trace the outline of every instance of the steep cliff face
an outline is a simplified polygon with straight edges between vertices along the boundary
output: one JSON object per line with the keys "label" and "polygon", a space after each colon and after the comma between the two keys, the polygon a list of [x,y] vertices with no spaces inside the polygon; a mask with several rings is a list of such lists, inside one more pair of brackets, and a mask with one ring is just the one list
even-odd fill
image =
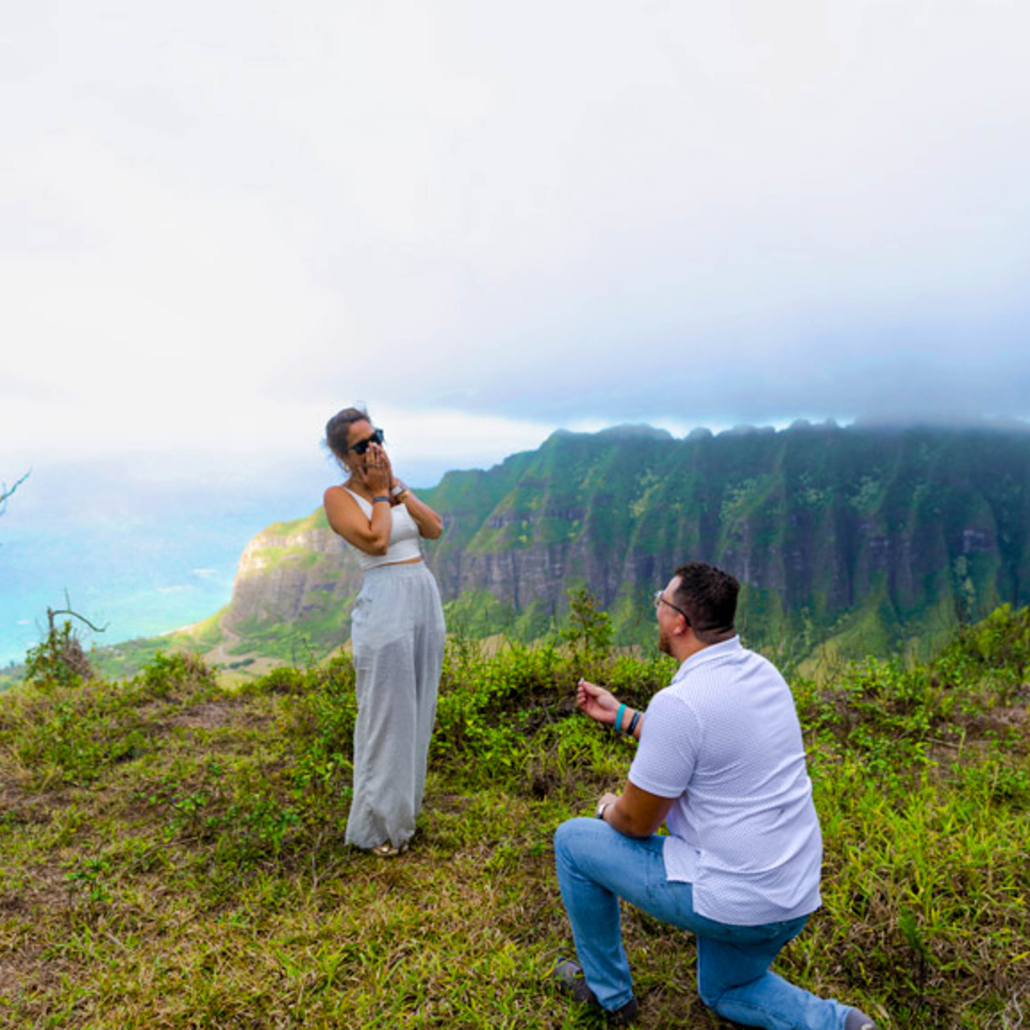
{"label": "steep cliff face", "polygon": [[[342,542],[328,527],[320,510],[309,517],[292,522],[275,524],[253,538],[243,552],[234,582],[232,601],[222,621],[232,633],[280,640],[307,627],[318,627],[316,646],[320,652],[347,638],[346,611],[360,588],[361,574]],[[337,641],[332,639],[335,622]]]}
{"label": "steep cliff face", "polygon": [[[443,514],[447,531],[425,549],[452,615],[485,630],[501,628],[532,635],[565,612],[569,588],[586,585],[612,614],[622,640],[651,636],[648,598],[683,560],[700,559],[721,564],[744,582],[749,633],[757,640],[804,629],[817,640],[874,611],[877,624],[897,634],[986,610],[1000,602],[1030,602],[1030,435],[1025,432],[845,429],[799,425],[786,431],[735,431],[715,436],[701,432],[679,441],[663,432],[638,428],[591,434],[555,433],[538,451],[519,454],[487,472],[452,472],[423,497]],[[253,540],[244,554],[227,623],[248,632],[275,622],[308,631],[346,633],[346,608],[361,584],[355,564],[319,514],[270,528]]]}

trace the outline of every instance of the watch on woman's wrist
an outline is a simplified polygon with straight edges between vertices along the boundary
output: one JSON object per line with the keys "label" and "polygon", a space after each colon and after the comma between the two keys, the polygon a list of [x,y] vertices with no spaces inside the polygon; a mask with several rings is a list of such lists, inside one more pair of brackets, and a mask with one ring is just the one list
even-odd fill
{"label": "watch on woman's wrist", "polygon": [[395,483],[390,492],[395,499],[400,500],[403,498],[404,494],[408,492],[408,487],[404,482],[398,479]]}

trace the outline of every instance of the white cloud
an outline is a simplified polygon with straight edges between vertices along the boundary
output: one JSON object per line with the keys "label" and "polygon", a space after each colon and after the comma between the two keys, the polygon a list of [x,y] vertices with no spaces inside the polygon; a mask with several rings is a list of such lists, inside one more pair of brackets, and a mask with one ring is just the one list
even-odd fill
{"label": "white cloud", "polygon": [[9,130],[0,182],[0,294],[4,346],[0,392],[0,460],[149,451],[303,454],[329,412],[355,395],[375,396],[418,425],[467,428],[411,436],[460,463],[529,445],[575,420],[703,422],[861,414],[904,372],[919,377],[929,400],[962,392],[971,409],[1025,412],[1030,155],[1030,78],[1023,53],[1030,9],[1013,2],[897,4],[803,3],[787,11],[753,3],[498,5],[303,2],[280,8],[222,0],[157,9],[87,0],[75,6],[21,8],[0,51],[0,108]]}

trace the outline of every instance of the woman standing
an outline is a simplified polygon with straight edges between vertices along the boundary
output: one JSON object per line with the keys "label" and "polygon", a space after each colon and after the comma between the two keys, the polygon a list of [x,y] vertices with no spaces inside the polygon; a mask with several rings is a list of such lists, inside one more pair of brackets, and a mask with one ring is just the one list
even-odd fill
{"label": "woman standing", "polygon": [[366,412],[354,407],[339,411],[326,425],[326,442],[349,476],[344,483],[325,490],[324,505],[330,527],[353,548],[365,578],[352,614],[352,642],[358,709],[354,738],[354,776],[353,795],[345,841],[384,857],[398,854],[408,846],[421,807],[443,655],[445,628],[437,584],[422,559],[420,538],[438,539],[442,531],[442,518],[394,476],[383,443],[383,431],[372,427]]}

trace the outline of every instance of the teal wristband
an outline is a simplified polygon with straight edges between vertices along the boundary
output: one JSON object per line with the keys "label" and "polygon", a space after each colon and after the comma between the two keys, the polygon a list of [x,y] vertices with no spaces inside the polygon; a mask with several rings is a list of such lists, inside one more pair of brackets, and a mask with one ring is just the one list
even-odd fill
{"label": "teal wristband", "polygon": [[627,706],[623,702],[620,706],[618,710],[614,725],[615,733],[622,733],[621,727],[623,715]]}

